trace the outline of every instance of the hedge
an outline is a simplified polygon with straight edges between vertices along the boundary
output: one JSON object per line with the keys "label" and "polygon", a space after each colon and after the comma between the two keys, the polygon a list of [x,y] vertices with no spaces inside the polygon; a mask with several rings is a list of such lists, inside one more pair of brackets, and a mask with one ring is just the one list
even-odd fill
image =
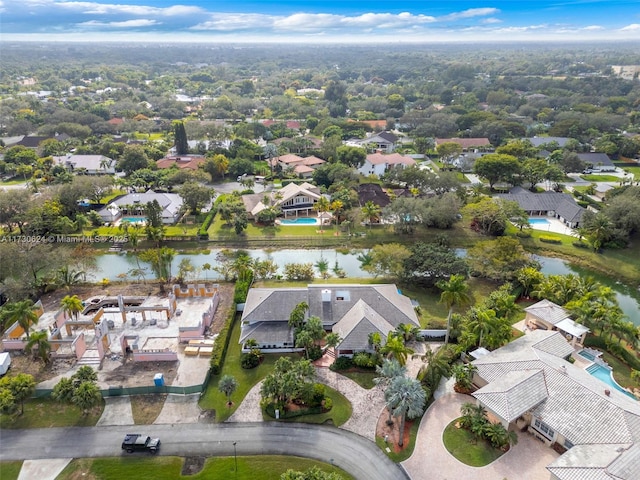
{"label": "hedge", "polygon": [[208,239],[208,232],[207,232],[217,213],[217,208],[212,207],[209,213],[208,213],[198,231],[198,237],[204,240]]}
{"label": "hedge", "polygon": [[561,239],[557,238],[559,237],[545,236],[540,236],[539,239],[541,242],[554,244],[558,244],[562,243]]}
{"label": "hedge", "polygon": [[233,307],[224,323],[223,327],[216,338],[211,355],[210,364],[210,370],[211,374],[216,375],[220,373],[229,343],[233,325],[236,314],[236,306],[234,303]]}

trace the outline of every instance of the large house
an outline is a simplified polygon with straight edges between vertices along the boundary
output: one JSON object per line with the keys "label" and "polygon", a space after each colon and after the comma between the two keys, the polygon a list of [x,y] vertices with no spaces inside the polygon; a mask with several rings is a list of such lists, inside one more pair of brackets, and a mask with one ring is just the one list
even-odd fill
{"label": "large house", "polygon": [[294,154],[285,154],[271,159],[272,166],[279,166],[284,171],[291,168],[297,176],[303,178],[310,178],[312,175],[314,170],[325,163],[325,161],[315,156],[301,157]]}
{"label": "large house", "polygon": [[114,174],[116,162],[112,159],[103,155],[70,155],[63,156],[54,156],[52,157],[55,164],[61,165],[74,172],[82,172],[89,175],[106,174]]}
{"label": "large house", "polygon": [[272,206],[279,206],[285,217],[292,215],[296,216],[301,213],[308,215],[311,213],[316,202],[321,198],[320,189],[309,183],[305,182],[301,184],[290,183],[279,190],[266,193],[242,195],[242,200],[245,206],[247,212],[251,218],[255,219],[261,211]]}
{"label": "large house", "polygon": [[121,219],[124,215],[137,216],[144,216],[144,211],[147,203],[157,200],[162,210],[161,215],[163,224],[175,224],[181,217],[183,213],[183,201],[180,195],[169,193],[157,193],[152,190],[142,193],[136,193],[124,195],[113,200],[105,207],[98,211],[98,214],[104,222],[111,223]]}
{"label": "large house", "polygon": [[567,361],[574,350],[560,332],[536,330],[472,362],[475,367],[474,382],[479,388],[473,395],[491,417],[502,423],[506,428],[526,430],[544,443],[566,453],[547,466],[553,480],[567,480],[590,479],[637,480],[640,463],[640,403],[629,395],[607,385],[584,369]]}
{"label": "large house", "polygon": [[539,215],[548,216],[552,216],[560,220],[566,225],[571,228],[577,228],[580,224],[583,215],[586,210],[575,202],[571,195],[559,192],[550,192],[534,193],[521,187],[514,187],[508,194],[496,194],[494,197],[509,201],[515,201],[528,215],[533,216]]}
{"label": "large house", "polygon": [[372,134],[363,139],[352,139],[345,143],[348,145],[366,147],[372,149],[380,153],[392,153],[395,149],[398,139],[396,135],[391,132],[383,131],[383,132]]}
{"label": "large house", "polygon": [[578,153],[577,155],[579,159],[587,165],[587,168],[589,168],[601,171],[615,171],[616,168],[609,156],[605,153]]}
{"label": "large house", "polygon": [[157,168],[162,169],[171,168],[175,165],[178,169],[185,169],[194,171],[199,169],[206,161],[206,157],[202,155],[185,155],[179,156],[167,156],[161,159],[156,162]]}
{"label": "large house", "polygon": [[396,153],[387,154],[379,153],[367,154],[364,164],[358,168],[358,171],[365,176],[372,175],[381,176],[388,170],[391,168],[404,168],[415,165],[416,162],[413,158]]}
{"label": "large house", "polygon": [[399,292],[396,286],[391,284],[375,285],[345,284],[341,285],[309,285],[304,288],[254,288],[249,291],[243,311],[240,345],[251,339],[256,341],[260,349],[272,351],[294,351],[294,333],[288,322],[291,313],[298,304],[305,302],[309,305],[308,315],[320,318],[325,329],[340,334],[341,341],[336,348],[336,354],[348,356],[360,351],[371,351],[372,347],[369,343],[369,335],[376,332],[380,334],[383,344],[389,332],[393,331],[400,323],[419,326],[419,322],[410,299]]}

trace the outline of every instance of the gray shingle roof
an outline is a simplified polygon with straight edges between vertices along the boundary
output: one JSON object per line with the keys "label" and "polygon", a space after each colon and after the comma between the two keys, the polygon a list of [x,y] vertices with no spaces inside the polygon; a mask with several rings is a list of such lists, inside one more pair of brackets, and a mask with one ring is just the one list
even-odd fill
{"label": "gray shingle roof", "polygon": [[580,160],[593,166],[613,166],[613,163],[608,155],[604,153],[577,153],[578,157]]}
{"label": "gray shingle roof", "polygon": [[308,301],[307,288],[274,289],[268,288],[251,288],[248,293],[242,317],[243,323],[247,322],[251,324],[263,321],[281,321],[288,322],[291,312],[299,303]]}
{"label": "gray shingle roof", "polygon": [[240,340],[240,343],[244,343],[248,339],[255,339],[258,344],[267,345],[274,345],[286,342],[293,346],[294,333],[292,328],[288,326],[288,323],[280,322],[261,322],[242,329]]}
{"label": "gray shingle roof", "polygon": [[519,416],[533,408],[547,398],[548,394],[542,369],[531,370],[511,371],[500,378],[490,383],[473,394],[482,404],[509,422],[516,420]]}
{"label": "gray shingle roof", "polygon": [[545,212],[554,211],[566,219],[571,221],[575,218],[580,218],[584,209],[578,205],[570,195],[559,192],[552,192],[534,193],[520,187],[516,187],[506,194],[497,194],[493,197],[509,201],[515,201],[521,208],[527,212]]}
{"label": "gray shingle roof", "polygon": [[333,326],[332,331],[339,334],[343,340],[337,347],[338,350],[344,350],[363,351],[370,348],[369,341],[369,334],[376,332],[380,333],[384,340],[390,331],[394,330],[393,325],[386,320],[362,300],[359,300],[345,315],[340,321]]}

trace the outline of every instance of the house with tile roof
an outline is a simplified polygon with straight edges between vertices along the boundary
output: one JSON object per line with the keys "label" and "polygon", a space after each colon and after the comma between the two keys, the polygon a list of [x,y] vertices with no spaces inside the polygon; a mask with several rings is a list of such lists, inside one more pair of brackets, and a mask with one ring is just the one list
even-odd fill
{"label": "house with tile roof", "polygon": [[566,361],[575,350],[558,331],[535,330],[502,347],[471,362],[475,366],[474,383],[479,389],[472,394],[490,417],[499,421],[507,428],[525,430],[547,445],[566,452],[547,467],[552,480],[608,479],[625,480],[637,479],[640,468],[640,403],[630,395],[609,386],[578,365]]}
{"label": "house with tile roof", "polygon": [[478,149],[482,150],[493,149],[492,145],[489,139],[484,137],[477,138],[439,138],[435,139],[435,147],[444,143],[456,143],[460,145],[464,151],[473,151]]}
{"label": "house with tile roof", "polygon": [[546,299],[544,299],[536,303],[525,308],[525,325],[532,330],[540,329],[545,330],[556,330],[563,334],[567,340],[575,348],[583,345],[589,329],[571,319],[568,311],[562,307]]}
{"label": "house with tile roof", "polygon": [[255,194],[246,194],[241,197],[246,210],[250,218],[256,219],[258,214],[263,210],[272,206],[278,206],[285,217],[290,216],[297,216],[301,214],[310,215],[316,202],[321,198],[320,188],[305,181],[303,184],[290,183],[279,190],[265,193]]}
{"label": "house with tile roof", "polygon": [[341,285],[309,285],[304,288],[254,288],[249,291],[243,311],[240,344],[244,344],[249,339],[255,339],[260,349],[267,351],[294,351],[293,329],[289,327],[288,322],[291,312],[300,302],[306,302],[309,307],[307,315],[319,317],[326,331],[332,331],[340,335],[341,341],[336,348],[336,354],[349,356],[359,351],[372,351],[368,341],[370,333],[379,332],[384,342],[388,333],[393,330],[401,323],[419,326],[418,319],[410,299],[400,293],[395,285],[389,284],[375,285],[343,284]]}
{"label": "house with tile roof", "polygon": [[197,155],[187,154],[189,155],[173,156],[167,156],[157,161],[156,165],[158,169],[162,169],[171,168],[175,165],[178,169],[185,169],[195,171],[199,169],[206,161],[206,157],[202,155]]}
{"label": "house with tile roof", "polygon": [[552,192],[548,191],[540,193],[534,193],[519,186],[512,188],[507,194],[496,194],[493,198],[499,198],[510,201],[514,201],[530,216],[552,216],[560,220],[566,225],[571,228],[577,228],[580,224],[583,215],[586,209],[577,204],[573,197],[568,194],[560,192]]}
{"label": "house with tile roof", "polygon": [[405,167],[416,165],[416,162],[413,158],[397,153],[384,154],[382,153],[367,154],[365,161],[362,166],[358,168],[358,172],[366,176],[371,175],[381,176],[387,171],[392,168],[407,168]]}

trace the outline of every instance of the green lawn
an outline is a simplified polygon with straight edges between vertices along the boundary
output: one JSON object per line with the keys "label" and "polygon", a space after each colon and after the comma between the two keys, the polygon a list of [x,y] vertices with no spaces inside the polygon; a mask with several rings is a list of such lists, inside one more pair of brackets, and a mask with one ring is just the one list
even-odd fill
{"label": "green lawn", "polygon": [[[330,424],[338,427],[345,423],[352,415],[352,407],[349,401],[342,394],[328,386],[325,385],[325,394],[333,401],[333,406],[331,410],[325,413],[304,415],[285,419],[280,419],[281,422],[319,424]],[[272,421],[275,419],[269,415],[263,410],[263,418],[267,421]]]}
{"label": "green lawn", "polygon": [[231,479],[246,480],[276,480],[289,469],[305,470],[315,465],[325,471],[338,473],[346,480],[353,480],[353,477],[340,469],[331,465],[313,460],[298,457],[278,456],[253,456],[249,457],[239,456],[237,460],[238,472],[234,476],[235,464],[234,457],[219,457],[207,459],[202,471],[193,475],[185,476],[181,474],[183,459],[179,457],[128,457],[85,459],[73,460],[56,479],[61,480],[73,480],[81,478],[87,478],[105,480],[117,480],[129,478],[139,480],[172,480],[178,478],[187,478],[195,480],[227,480]]}
{"label": "green lawn", "polygon": [[483,439],[477,439],[468,431],[454,425],[461,419],[456,419],[447,426],[443,433],[443,442],[447,450],[459,461],[470,466],[476,467],[480,467],[488,465],[501,456],[504,452],[494,448],[487,442]]}
{"label": "green lawn", "polygon": [[14,179],[6,181],[1,181],[0,183],[0,187],[4,186],[13,185],[18,185],[26,183],[25,179],[23,178],[14,178]]}
{"label": "green lawn", "polygon": [[599,174],[587,174],[579,176],[584,180],[591,182],[620,182],[621,178],[617,176],[613,175]]}
{"label": "green lawn", "polygon": [[366,389],[372,389],[375,385],[374,380],[377,376],[376,371],[341,371],[337,372],[352,380],[362,387]]}
{"label": "green lawn", "polygon": [[[640,180],[640,166],[627,166],[627,164],[624,164],[622,168],[623,168],[624,171],[634,175],[634,180]],[[635,164],[630,164],[633,165]]]}
{"label": "green lawn", "polygon": [[[270,372],[276,360],[283,355],[275,354],[266,354],[262,363],[254,369],[243,369],[240,364],[241,352],[239,342],[241,324],[237,318],[233,326],[229,345],[220,375],[212,376],[203,395],[200,400],[199,405],[204,409],[215,410],[215,422],[223,422],[230,417],[240,404],[250,389]],[[226,374],[234,376],[238,383],[238,387],[232,398],[233,405],[229,408],[226,404],[226,396],[218,390],[218,383],[220,378]],[[293,358],[301,358],[296,354],[289,354]]]}
{"label": "green lawn", "polygon": [[17,480],[23,461],[8,461],[6,462],[0,462],[0,479],[5,480]]}
{"label": "green lawn", "polygon": [[103,411],[104,407],[104,402],[90,410],[88,414],[84,416],[81,409],[71,404],[58,402],[50,398],[37,398],[26,401],[24,405],[24,414],[19,416],[13,415],[0,414],[0,428],[14,429],[33,428],[45,428],[79,426],[95,426]]}
{"label": "green lawn", "polygon": [[631,373],[632,369],[625,363],[607,352],[604,352],[602,357],[613,370],[613,376],[619,385],[625,388],[633,388],[637,387],[637,383],[631,378]]}

